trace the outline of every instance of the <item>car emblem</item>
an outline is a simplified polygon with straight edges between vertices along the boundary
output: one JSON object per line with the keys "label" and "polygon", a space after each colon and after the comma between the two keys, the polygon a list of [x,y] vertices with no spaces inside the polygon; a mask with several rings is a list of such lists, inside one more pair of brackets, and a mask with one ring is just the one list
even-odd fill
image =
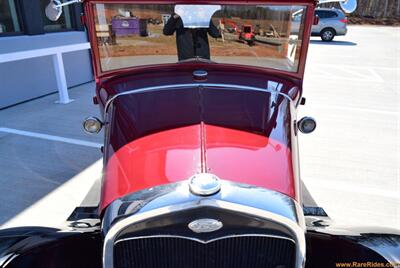
{"label": "car emblem", "polygon": [[219,221],[214,219],[199,219],[189,223],[188,226],[193,232],[198,233],[206,233],[216,231],[222,228],[223,226],[222,222]]}

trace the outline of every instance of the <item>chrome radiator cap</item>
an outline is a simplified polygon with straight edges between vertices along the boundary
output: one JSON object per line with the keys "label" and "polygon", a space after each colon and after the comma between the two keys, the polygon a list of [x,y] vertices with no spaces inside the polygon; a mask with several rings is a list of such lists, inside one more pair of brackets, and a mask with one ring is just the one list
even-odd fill
{"label": "chrome radiator cap", "polygon": [[210,173],[199,173],[189,178],[189,187],[191,192],[196,195],[203,196],[207,196],[212,195],[220,191],[221,187],[221,182],[219,178],[215,175]]}

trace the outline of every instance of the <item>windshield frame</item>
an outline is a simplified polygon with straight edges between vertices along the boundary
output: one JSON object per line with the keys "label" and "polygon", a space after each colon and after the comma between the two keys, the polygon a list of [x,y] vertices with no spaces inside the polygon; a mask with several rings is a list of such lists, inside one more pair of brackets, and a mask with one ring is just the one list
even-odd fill
{"label": "windshield frame", "polygon": [[138,66],[134,66],[118,69],[105,71],[101,70],[100,53],[98,49],[99,44],[97,40],[95,28],[95,5],[98,4],[190,4],[194,2],[182,1],[172,2],[145,0],[140,1],[124,0],[110,1],[112,0],[96,1],[87,0],[84,7],[85,11],[85,17],[91,48],[93,67],[96,81],[114,76],[137,72],[148,71],[153,71],[161,67],[169,69],[174,68],[185,68],[185,65],[213,65],[213,67],[226,68],[233,66],[261,72],[271,73],[291,77],[297,79],[303,79],[308,48],[315,7],[315,2],[311,0],[276,1],[251,1],[247,2],[237,1],[206,1],[195,4],[226,5],[230,4],[235,5],[269,5],[273,6],[292,5],[301,5],[305,6],[304,29],[301,36],[302,42],[300,51],[297,71],[293,72],[267,67],[262,67],[249,65],[225,63],[190,61],[170,63],[161,63]]}

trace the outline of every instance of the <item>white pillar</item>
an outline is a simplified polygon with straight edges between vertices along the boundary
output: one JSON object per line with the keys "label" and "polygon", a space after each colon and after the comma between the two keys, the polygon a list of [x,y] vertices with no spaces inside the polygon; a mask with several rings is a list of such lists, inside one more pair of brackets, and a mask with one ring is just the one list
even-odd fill
{"label": "white pillar", "polygon": [[59,94],[59,99],[58,103],[62,104],[66,104],[71,102],[74,101],[69,98],[67,85],[64,67],[62,55],[61,53],[57,53],[52,56],[54,69],[55,71],[57,86]]}

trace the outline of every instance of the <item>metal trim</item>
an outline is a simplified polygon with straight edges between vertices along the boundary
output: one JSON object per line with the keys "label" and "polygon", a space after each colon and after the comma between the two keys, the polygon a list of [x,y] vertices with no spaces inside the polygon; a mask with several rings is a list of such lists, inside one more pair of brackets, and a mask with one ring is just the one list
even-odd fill
{"label": "metal trim", "polygon": [[[105,230],[104,235],[107,233],[113,221],[117,216],[126,215],[131,215],[138,212],[142,213],[167,206],[164,202],[159,203],[158,199],[168,195],[173,195],[173,202],[168,202],[168,206],[173,206],[183,204],[190,202],[200,201],[206,198],[214,199],[259,209],[264,211],[268,211],[282,216],[296,223],[305,231],[306,227],[303,210],[301,203],[284,194],[268,189],[245,184],[235,183],[225,180],[221,180],[221,190],[213,196],[207,197],[199,196],[192,193],[189,188],[186,181],[179,182],[157,186],[128,194],[125,196],[115,200],[107,207],[105,214],[109,219],[108,225],[104,226],[103,230]],[[273,198],[278,196],[279,204],[275,202],[267,202],[260,206],[256,204],[260,202],[250,202],[250,200],[269,200],[270,196]],[[290,215],[279,213],[282,212],[281,206],[290,207],[291,212]],[[125,209],[120,210],[122,204],[121,200],[133,203]],[[248,200],[244,202],[242,198],[237,199],[233,196],[237,195],[243,197],[244,193]],[[135,201],[140,199],[140,204],[139,209]],[[127,209],[133,205],[136,209],[130,210]],[[169,191],[164,191],[163,188],[169,188]],[[148,194],[150,190],[152,193]],[[146,197],[142,198],[144,194]]]}
{"label": "metal trim", "polygon": [[288,95],[278,91],[255,87],[249,86],[230,84],[206,83],[193,83],[191,84],[173,84],[161,86],[146,87],[127,91],[119,93],[114,95],[107,101],[105,105],[104,112],[107,114],[108,108],[113,101],[117,98],[121,96],[133,94],[138,93],[149,92],[157,90],[179,89],[183,89],[189,87],[216,87],[230,89],[238,89],[236,90],[244,89],[261,92],[265,92],[278,94],[284,97],[294,106],[293,99]]}
{"label": "metal trim", "polygon": [[112,268],[114,263],[113,258],[113,252],[114,242],[119,233],[124,229],[130,225],[147,219],[163,215],[186,210],[196,207],[196,208],[203,207],[214,207],[259,217],[281,224],[291,230],[296,239],[296,268],[300,268],[304,267],[305,261],[305,253],[306,247],[305,234],[305,230],[295,222],[287,218],[277,214],[267,211],[251,207],[230,202],[206,198],[197,201],[176,205],[169,206],[133,215],[119,221],[112,226],[105,237],[103,251],[103,267]]}
{"label": "metal trim", "polygon": [[11,263],[12,261],[13,260],[21,254],[18,254],[14,252],[9,254],[8,254],[2,257],[0,257],[0,267],[5,267]]}
{"label": "metal trim", "polygon": [[[306,116],[302,118],[297,122],[297,127],[300,131],[301,132],[304,134],[309,134],[313,132],[314,132],[317,127],[317,123],[315,119],[314,118],[309,116]],[[313,121],[314,125],[314,128],[310,131],[308,132],[304,130],[303,123],[307,120]]]}
{"label": "metal trim", "polygon": [[143,236],[128,238],[121,239],[115,242],[114,245],[115,245],[121,242],[132,240],[142,239],[153,238],[178,238],[182,239],[191,240],[199,243],[206,244],[214,242],[220,240],[238,237],[266,237],[282,239],[288,240],[294,243],[296,242],[292,239],[282,236],[275,235],[255,234],[241,234],[239,235],[230,235],[216,238],[208,240],[203,240],[191,237],[182,236],[176,235],[161,235]]}
{"label": "metal trim", "polygon": [[[103,128],[104,124],[100,119],[94,116],[90,116],[88,117],[87,117],[83,120],[82,125],[85,132],[85,133],[92,134],[98,134],[101,130]],[[91,132],[87,130],[86,131],[85,125],[87,120],[92,120],[97,122],[100,126],[99,129],[98,128],[95,132]]]}

